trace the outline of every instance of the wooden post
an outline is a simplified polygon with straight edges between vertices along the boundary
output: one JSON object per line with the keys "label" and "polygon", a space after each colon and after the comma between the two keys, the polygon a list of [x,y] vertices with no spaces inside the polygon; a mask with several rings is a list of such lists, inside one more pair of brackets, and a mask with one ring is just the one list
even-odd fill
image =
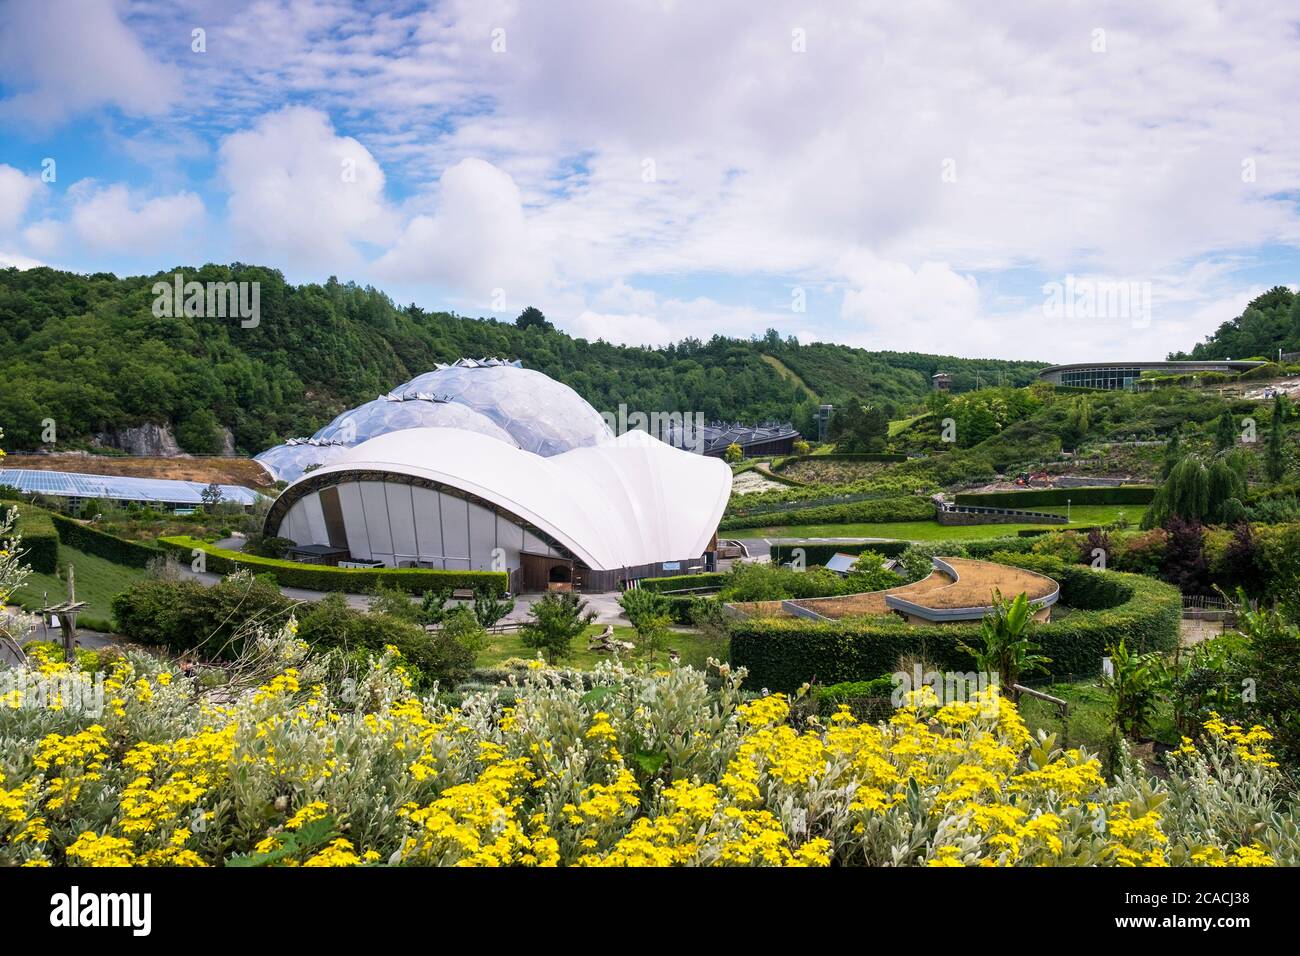
{"label": "wooden post", "polygon": [[69,611],[62,617],[65,660],[68,664],[76,663],[76,608],[75,585],[75,567],[69,563],[68,568],[68,601]]}

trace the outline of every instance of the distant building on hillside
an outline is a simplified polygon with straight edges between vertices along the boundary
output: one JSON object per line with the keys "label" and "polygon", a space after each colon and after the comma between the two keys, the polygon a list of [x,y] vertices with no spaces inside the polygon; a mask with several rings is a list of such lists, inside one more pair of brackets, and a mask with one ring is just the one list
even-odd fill
{"label": "distant building on hillside", "polygon": [[[693,430],[693,436],[705,455],[715,457],[724,457],[727,448],[733,443],[739,445],[746,457],[755,457],[792,454],[793,445],[801,436],[791,423],[771,423],[748,425],[736,423],[710,423]],[[674,428],[670,427],[664,441],[671,445],[676,444],[677,436]]]}
{"label": "distant building on hillside", "polygon": [[1151,361],[1095,363],[1081,363],[1052,366],[1038,372],[1040,380],[1057,385],[1108,390],[1133,388],[1143,372],[1172,375],[1201,372],[1238,373],[1248,371],[1266,363],[1259,361],[1222,359],[1197,361]]}
{"label": "distant building on hillside", "polygon": [[947,372],[937,372],[932,375],[932,385],[935,390],[946,392],[950,391],[952,382],[951,377]]}

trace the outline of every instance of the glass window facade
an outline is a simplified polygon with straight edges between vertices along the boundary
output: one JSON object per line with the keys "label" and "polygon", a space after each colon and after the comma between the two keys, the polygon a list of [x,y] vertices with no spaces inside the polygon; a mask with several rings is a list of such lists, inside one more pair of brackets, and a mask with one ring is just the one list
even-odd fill
{"label": "glass window facade", "polygon": [[1101,366],[1078,370],[1061,372],[1061,384],[1068,386],[1099,389],[1125,389],[1133,387],[1134,382],[1140,377],[1141,369],[1121,366],[1107,367]]}

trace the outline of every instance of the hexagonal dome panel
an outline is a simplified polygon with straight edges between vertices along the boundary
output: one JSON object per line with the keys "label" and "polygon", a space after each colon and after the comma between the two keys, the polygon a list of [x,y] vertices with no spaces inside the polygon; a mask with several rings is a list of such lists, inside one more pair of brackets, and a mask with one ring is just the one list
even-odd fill
{"label": "hexagonal dome panel", "polygon": [[512,436],[520,448],[548,457],[581,447],[599,444],[614,437],[603,417],[571,388],[539,372],[509,364],[457,363],[421,375],[393,391],[394,396],[425,395],[467,406],[485,416]]}
{"label": "hexagonal dome panel", "polygon": [[517,447],[518,443],[508,433],[486,416],[462,404],[414,398],[405,400],[383,397],[343,413],[313,436],[315,440],[340,442],[347,445],[354,445],[392,431],[420,427],[452,427],[480,433]]}

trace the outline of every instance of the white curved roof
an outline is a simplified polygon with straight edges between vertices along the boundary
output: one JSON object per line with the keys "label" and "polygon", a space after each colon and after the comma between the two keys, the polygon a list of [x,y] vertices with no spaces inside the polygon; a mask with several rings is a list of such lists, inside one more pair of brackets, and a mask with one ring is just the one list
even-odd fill
{"label": "white curved roof", "polygon": [[608,570],[693,557],[704,552],[720,520],[731,490],[731,470],[723,461],[677,449],[639,431],[545,457],[482,434],[453,427],[410,428],[383,434],[347,450],[342,458],[309,474],[309,479],[356,470],[388,471],[443,483],[489,501],[550,535],[593,570]]}

